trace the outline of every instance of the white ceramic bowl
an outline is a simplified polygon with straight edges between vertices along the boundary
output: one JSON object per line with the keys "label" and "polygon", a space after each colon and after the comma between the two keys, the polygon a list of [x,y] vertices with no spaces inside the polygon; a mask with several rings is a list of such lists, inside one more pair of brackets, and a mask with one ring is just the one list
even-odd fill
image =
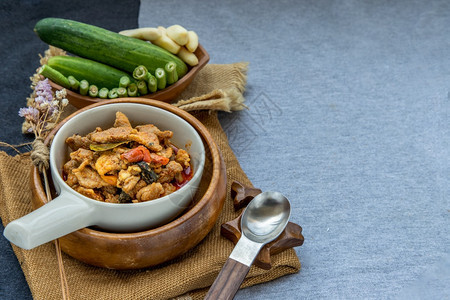
{"label": "white ceramic bowl", "polygon": [[[10,223],[5,227],[4,236],[10,241],[21,248],[30,249],[85,227],[95,225],[103,229],[115,232],[134,232],[157,227],[170,221],[178,215],[188,206],[196,192],[201,179],[205,160],[205,151],[201,137],[191,125],[177,115],[157,107],[135,103],[115,103],[95,107],[78,114],[65,123],[58,131],[54,138],[50,148],[50,167],[54,186],[59,196],[47,204],[27,215]],[[81,195],[66,184],[62,177],[62,168],[67,159],[70,150],[65,143],[66,138],[74,134],[84,135],[92,131],[97,127],[108,128],[113,125],[116,111],[122,111],[130,120],[133,126],[152,123],[162,130],[170,130],[175,133],[171,140],[174,144],[182,148],[189,145],[186,150],[190,153],[194,176],[185,186],[170,195],[146,202],[136,203],[116,204],[97,201]]]}

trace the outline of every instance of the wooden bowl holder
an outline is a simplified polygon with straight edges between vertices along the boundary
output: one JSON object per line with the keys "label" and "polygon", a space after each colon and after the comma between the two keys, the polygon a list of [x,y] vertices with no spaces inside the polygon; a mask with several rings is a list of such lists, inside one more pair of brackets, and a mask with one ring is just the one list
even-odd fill
{"label": "wooden bowl holder", "polygon": [[[253,264],[263,269],[269,270],[272,266],[271,261],[271,256],[293,247],[300,246],[303,244],[304,240],[302,233],[302,227],[290,221],[282,234],[275,240],[265,245],[256,258]],[[238,181],[234,181],[231,186],[231,198],[232,196],[235,211],[247,206],[248,204],[254,197],[262,192],[260,189],[255,188],[244,185]],[[221,225],[221,235],[230,240],[235,244],[237,243],[241,236],[240,220],[244,210],[243,209],[238,217]]]}

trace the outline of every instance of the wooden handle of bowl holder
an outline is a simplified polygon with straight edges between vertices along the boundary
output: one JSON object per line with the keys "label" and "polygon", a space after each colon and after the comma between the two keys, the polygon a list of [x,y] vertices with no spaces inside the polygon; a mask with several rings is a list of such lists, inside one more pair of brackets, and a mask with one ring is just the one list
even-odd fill
{"label": "wooden handle of bowl holder", "polygon": [[204,299],[213,300],[219,299],[224,300],[233,299],[241,284],[250,270],[250,267],[239,262],[231,258],[228,258],[207,294]]}

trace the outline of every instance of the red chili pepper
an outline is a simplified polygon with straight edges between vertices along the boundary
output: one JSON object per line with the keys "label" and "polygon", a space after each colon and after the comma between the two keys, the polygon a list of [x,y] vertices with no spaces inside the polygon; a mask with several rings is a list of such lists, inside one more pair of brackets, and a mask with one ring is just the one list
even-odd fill
{"label": "red chili pepper", "polygon": [[142,152],[143,156],[143,160],[146,162],[150,163],[152,160],[150,153],[150,152],[146,147],[142,146],[138,146],[137,148],[139,148]]}
{"label": "red chili pepper", "polygon": [[150,153],[151,161],[151,162],[155,162],[155,163],[163,165],[167,165],[169,161],[169,158],[155,154],[156,153]]}
{"label": "red chili pepper", "polygon": [[125,159],[130,162],[138,162],[140,161],[151,162],[151,158],[149,150],[145,147],[141,145],[137,147],[130,150],[126,152],[121,155],[122,158]]}

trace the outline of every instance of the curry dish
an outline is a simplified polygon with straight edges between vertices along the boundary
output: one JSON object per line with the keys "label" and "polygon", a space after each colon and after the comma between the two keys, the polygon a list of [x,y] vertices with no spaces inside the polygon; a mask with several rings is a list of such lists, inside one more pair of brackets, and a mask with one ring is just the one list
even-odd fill
{"label": "curry dish", "polygon": [[152,200],[171,194],[189,181],[192,177],[191,159],[187,151],[176,147],[170,141],[173,135],[173,131],[162,131],[152,124],[140,125],[133,128],[126,115],[121,112],[117,112],[113,127],[104,130],[98,127],[86,136],[74,135],[66,139],[66,144],[71,148],[70,159],[63,165],[63,177],[67,184],[79,193],[96,200],[114,203],[134,203]]}

